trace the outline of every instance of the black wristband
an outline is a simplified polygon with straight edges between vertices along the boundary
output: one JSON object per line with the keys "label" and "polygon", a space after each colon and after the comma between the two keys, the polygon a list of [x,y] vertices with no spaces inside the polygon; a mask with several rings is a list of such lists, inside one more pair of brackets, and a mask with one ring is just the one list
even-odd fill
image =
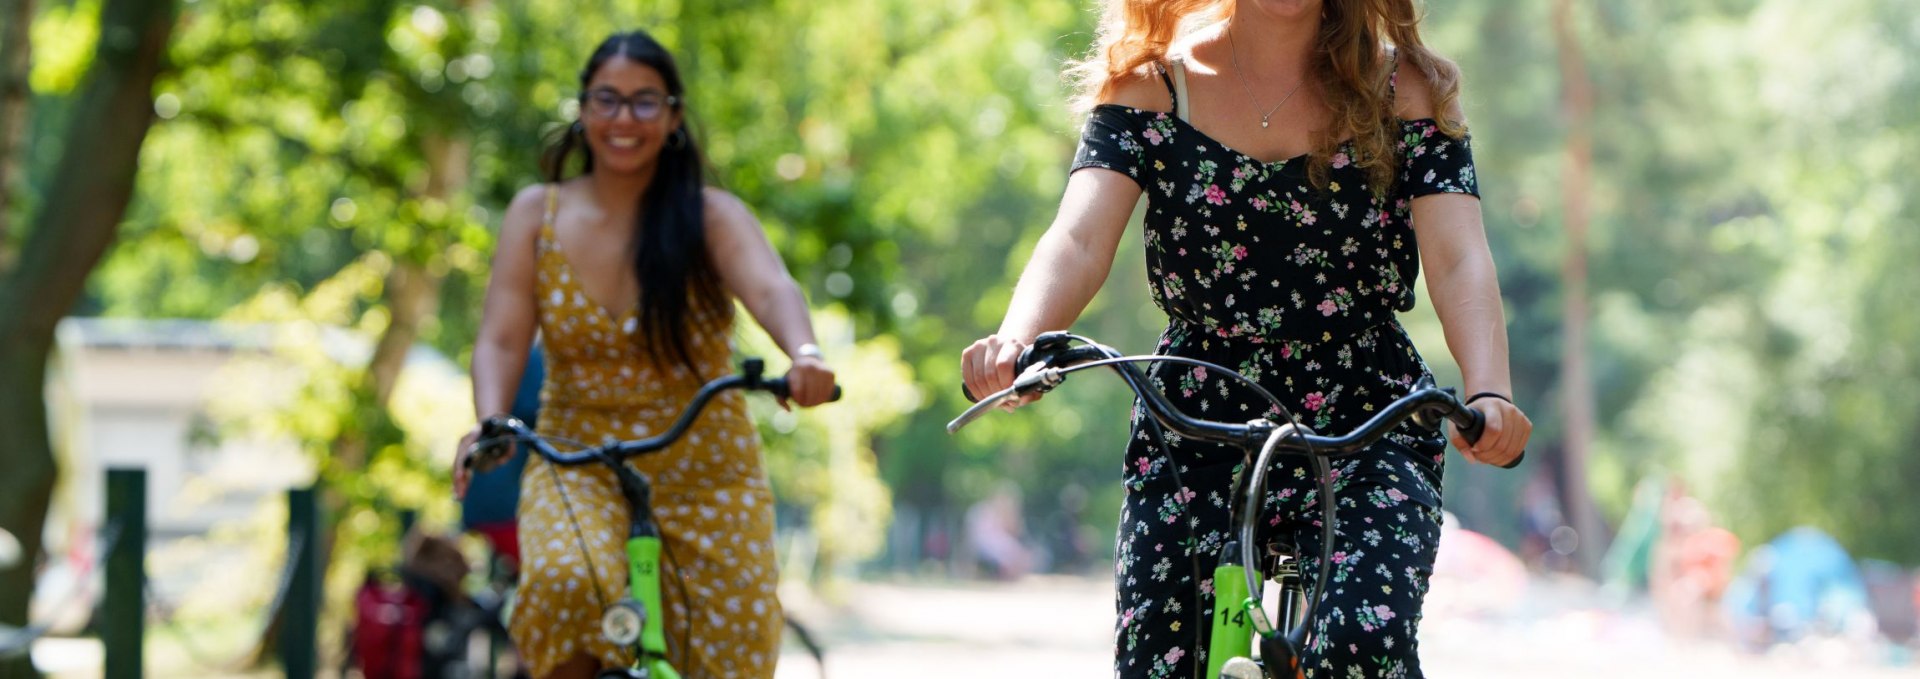
{"label": "black wristband", "polygon": [[1505,395],[1497,392],[1483,391],[1474,394],[1468,397],[1463,403],[1469,405],[1475,401],[1484,398],[1495,398],[1513,404],[1512,399]]}

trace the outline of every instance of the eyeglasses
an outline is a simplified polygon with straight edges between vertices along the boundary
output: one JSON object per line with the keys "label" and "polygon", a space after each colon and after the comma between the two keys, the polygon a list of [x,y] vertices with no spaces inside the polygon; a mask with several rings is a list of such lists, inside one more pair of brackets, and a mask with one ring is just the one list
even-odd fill
{"label": "eyeglasses", "polygon": [[677,105],[678,101],[677,97],[650,90],[641,91],[629,97],[623,96],[610,89],[596,89],[586,96],[586,110],[595,117],[602,119],[615,119],[623,108],[629,109],[634,119],[645,122],[658,119],[664,111]]}

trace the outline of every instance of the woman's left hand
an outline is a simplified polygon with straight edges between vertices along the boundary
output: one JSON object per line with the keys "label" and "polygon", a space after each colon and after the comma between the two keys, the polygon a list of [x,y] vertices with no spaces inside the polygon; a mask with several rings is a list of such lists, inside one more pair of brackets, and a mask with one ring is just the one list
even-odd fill
{"label": "woman's left hand", "polygon": [[[789,386],[791,402],[802,407],[812,407],[830,401],[835,385],[835,374],[822,359],[816,356],[804,355],[794,358],[790,369],[786,376]],[[787,399],[780,399],[781,407],[790,409]]]}
{"label": "woman's left hand", "polygon": [[1479,463],[1503,466],[1511,463],[1523,453],[1531,433],[1532,424],[1529,418],[1513,404],[1505,400],[1489,397],[1476,400],[1469,406],[1483,414],[1485,423],[1481,438],[1475,443],[1468,443],[1457,429],[1453,429],[1450,436],[1453,445],[1468,459]]}

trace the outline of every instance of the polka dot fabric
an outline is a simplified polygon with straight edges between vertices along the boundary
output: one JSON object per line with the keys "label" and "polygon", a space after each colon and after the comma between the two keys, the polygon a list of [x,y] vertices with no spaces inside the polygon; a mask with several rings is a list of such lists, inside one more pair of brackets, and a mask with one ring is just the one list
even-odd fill
{"label": "polka dot fabric", "polygon": [[[684,438],[667,449],[629,462],[653,483],[652,508],[664,542],[662,590],[669,659],[687,677],[772,677],[781,630],[773,536],[773,500],[760,457],[758,437],[739,392],[727,392],[712,401]],[[550,366],[542,394],[541,434],[592,443],[640,438],[665,431],[705,380],[731,372],[731,309],[696,314],[690,324],[690,349],[698,374],[682,365],[655,363],[639,343],[637,308],[617,315],[589,299],[553,234],[554,192],[549,189],[547,214],[538,237],[537,295],[539,323]],[[518,515],[522,570],[511,630],[523,660],[535,676],[546,674],[575,654],[584,652],[611,666],[632,662],[631,655],[599,638],[599,618],[607,603],[627,596],[625,542],[630,516],[612,471],[600,466],[557,467],[535,456],[524,471]]]}

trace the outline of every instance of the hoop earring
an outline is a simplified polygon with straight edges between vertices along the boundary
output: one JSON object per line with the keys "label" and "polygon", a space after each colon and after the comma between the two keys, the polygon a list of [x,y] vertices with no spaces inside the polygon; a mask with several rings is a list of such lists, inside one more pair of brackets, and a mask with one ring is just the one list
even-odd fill
{"label": "hoop earring", "polygon": [[675,150],[685,149],[689,143],[689,137],[684,127],[677,128],[667,136],[666,147]]}
{"label": "hoop earring", "polygon": [[581,120],[576,120],[569,126],[569,132],[573,137],[583,138],[585,133],[584,124]]}

